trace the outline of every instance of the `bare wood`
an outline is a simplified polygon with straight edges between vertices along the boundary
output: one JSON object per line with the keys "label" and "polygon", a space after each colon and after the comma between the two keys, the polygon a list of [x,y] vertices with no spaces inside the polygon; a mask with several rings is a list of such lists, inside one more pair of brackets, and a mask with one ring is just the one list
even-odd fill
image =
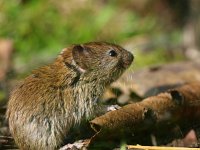
{"label": "bare wood", "polygon": [[178,147],[166,147],[152,146],[147,146],[133,145],[128,145],[127,147],[128,149],[141,150],[199,150],[200,148],[192,148]]}
{"label": "bare wood", "polygon": [[[182,86],[178,88],[172,89],[163,93],[161,93],[155,96],[149,97],[140,102],[127,105],[118,110],[113,111],[109,112],[102,116],[96,118],[90,122],[93,129],[98,133],[93,137],[92,142],[96,139],[103,138],[103,139],[108,138],[112,139],[113,138],[121,137],[121,135],[132,134],[136,135],[141,134],[145,131],[150,130],[154,130],[161,129],[169,124],[174,125],[172,124],[188,126],[192,122],[200,122],[199,118],[200,116],[200,82],[195,82],[193,83],[189,83]],[[169,135],[168,131],[166,131],[166,135]]]}

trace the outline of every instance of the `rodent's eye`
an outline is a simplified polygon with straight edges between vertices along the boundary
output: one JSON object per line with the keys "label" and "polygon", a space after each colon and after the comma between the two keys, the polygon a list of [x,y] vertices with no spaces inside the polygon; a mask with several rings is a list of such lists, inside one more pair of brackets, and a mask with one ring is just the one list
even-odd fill
{"label": "rodent's eye", "polygon": [[115,50],[110,50],[109,52],[109,56],[113,57],[117,56],[117,54]]}

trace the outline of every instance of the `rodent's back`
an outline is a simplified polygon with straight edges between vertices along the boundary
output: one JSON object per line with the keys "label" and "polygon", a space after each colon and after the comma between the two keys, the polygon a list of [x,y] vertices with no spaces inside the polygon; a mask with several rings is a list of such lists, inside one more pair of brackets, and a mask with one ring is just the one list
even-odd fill
{"label": "rodent's back", "polygon": [[64,139],[68,134],[71,127],[80,123],[82,119],[86,119],[93,115],[94,107],[97,103],[96,102],[103,92],[105,87],[106,86],[118,78],[131,63],[133,59],[132,54],[119,46],[107,43],[97,42],[93,42],[91,43],[87,43],[80,45],[75,45],[63,50],[54,63],[36,70],[29,76],[12,92],[8,105],[7,116],[11,133],[20,149],[56,149],[63,144]]}

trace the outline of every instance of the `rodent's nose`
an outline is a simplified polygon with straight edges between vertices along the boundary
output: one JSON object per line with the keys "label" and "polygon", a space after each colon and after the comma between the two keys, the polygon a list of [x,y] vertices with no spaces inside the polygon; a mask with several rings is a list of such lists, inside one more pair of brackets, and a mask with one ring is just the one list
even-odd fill
{"label": "rodent's nose", "polygon": [[134,59],[134,58],[133,54],[129,52],[128,57],[128,58],[130,62],[130,65]]}
{"label": "rodent's nose", "polygon": [[133,54],[129,52],[127,52],[124,58],[124,67],[129,67],[132,62],[133,62],[134,58]]}

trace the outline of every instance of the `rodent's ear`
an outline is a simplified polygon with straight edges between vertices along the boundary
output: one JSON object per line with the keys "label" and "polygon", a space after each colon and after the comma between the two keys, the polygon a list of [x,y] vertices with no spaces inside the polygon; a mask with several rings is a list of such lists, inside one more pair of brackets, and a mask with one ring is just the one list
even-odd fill
{"label": "rodent's ear", "polygon": [[87,59],[88,53],[87,48],[82,45],[75,45],[72,50],[72,53],[73,59],[80,69],[81,71],[83,70],[87,70],[88,68],[86,61]]}

